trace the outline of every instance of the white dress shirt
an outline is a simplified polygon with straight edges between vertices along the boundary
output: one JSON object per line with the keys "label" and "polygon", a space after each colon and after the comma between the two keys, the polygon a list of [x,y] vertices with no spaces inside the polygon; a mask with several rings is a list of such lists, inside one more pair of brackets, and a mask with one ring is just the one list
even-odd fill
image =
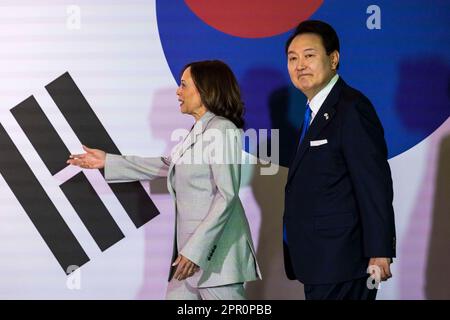
{"label": "white dress shirt", "polygon": [[308,101],[309,106],[312,111],[311,114],[310,125],[317,114],[322,105],[334,86],[338,80],[340,75],[336,74],[323,89],[318,92],[311,100],[312,101]]}

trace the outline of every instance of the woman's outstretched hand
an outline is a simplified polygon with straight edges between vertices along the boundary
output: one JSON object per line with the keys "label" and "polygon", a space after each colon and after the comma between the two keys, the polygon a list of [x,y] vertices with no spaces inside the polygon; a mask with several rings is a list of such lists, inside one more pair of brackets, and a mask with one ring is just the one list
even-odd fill
{"label": "woman's outstretched hand", "polygon": [[82,147],[86,153],[82,154],[72,154],[66,162],[69,164],[81,167],[81,168],[94,169],[100,169],[104,168],[105,164],[106,154],[103,150],[89,148],[83,145]]}

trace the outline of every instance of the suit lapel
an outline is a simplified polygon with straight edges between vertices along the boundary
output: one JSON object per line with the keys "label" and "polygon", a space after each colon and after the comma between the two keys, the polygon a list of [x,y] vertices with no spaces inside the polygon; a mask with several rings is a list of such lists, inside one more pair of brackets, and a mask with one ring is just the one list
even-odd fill
{"label": "suit lapel", "polygon": [[204,133],[209,123],[215,115],[212,112],[208,111],[208,112],[204,114],[202,118],[196,123],[191,131],[183,142],[181,150],[179,155],[178,160],[183,156],[186,151],[194,145],[197,141],[199,136]]}
{"label": "suit lapel", "polygon": [[195,124],[190,132],[184,140],[179,148],[181,148],[175,152],[175,156],[172,159],[171,164],[169,167],[168,173],[169,177],[170,177],[174,167],[187,150],[194,145],[197,141],[199,136],[205,131],[208,126],[209,122],[215,117],[215,114],[209,111],[207,111],[199,121]]}
{"label": "suit lapel", "polygon": [[288,178],[288,183],[293,176],[299,165],[303,157],[310,146],[310,141],[315,139],[320,133],[332,120],[336,112],[335,106],[339,100],[339,96],[342,86],[346,84],[340,77],[335,85],[325,100],[323,104],[320,108],[309,128],[302,142],[298,147],[297,152],[295,156],[289,171]]}

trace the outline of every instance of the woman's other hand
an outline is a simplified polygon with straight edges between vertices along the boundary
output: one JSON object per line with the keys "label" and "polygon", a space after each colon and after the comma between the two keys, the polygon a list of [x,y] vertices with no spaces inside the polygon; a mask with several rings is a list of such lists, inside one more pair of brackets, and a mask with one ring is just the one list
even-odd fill
{"label": "woman's other hand", "polygon": [[177,268],[173,276],[176,279],[180,281],[192,276],[197,272],[199,271],[199,266],[198,266],[190,260],[182,255],[180,253],[177,258],[172,265],[172,266],[177,267]]}

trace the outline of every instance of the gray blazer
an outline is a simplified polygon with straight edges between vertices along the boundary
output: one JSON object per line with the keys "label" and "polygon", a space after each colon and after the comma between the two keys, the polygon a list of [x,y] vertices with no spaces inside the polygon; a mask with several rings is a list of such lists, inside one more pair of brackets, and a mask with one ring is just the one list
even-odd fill
{"label": "gray blazer", "polygon": [[[213,160],[200,163],[189,163],[196,149],[207,155],[207,148],[211,148],[213,139],[207,134],[212,132],[221,134],[223,139],[230,130],[237,134],[233,143],[224,144],[221,148],[224,155],[237,154],[240,161],[242,149],[240,132],[232,122],[211,112],[207,112],[196,123],[186,139],[175,147],[169,157],[150,157],[122,156],[107,154],[105,166],[105,179],[109,182],[126,182],[140,180],[148,180],[167,176],[168,189],[175,203],[176,218],[173,260],[179,252],[200,267],[200,271],[186,280],[194,287],[210,287],[262,279],[257,261],[249,227],[242,204],[239,198],[240,176],[240,162],[232,161],[216,164]],[[171,268],[169,280],[175,269]]]}

